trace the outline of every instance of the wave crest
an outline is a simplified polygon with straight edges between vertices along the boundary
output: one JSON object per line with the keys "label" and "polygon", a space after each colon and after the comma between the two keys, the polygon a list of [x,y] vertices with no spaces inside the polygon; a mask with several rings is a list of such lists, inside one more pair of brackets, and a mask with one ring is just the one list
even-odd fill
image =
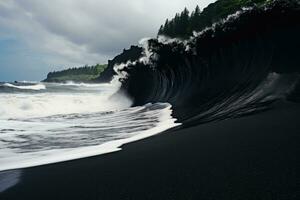
{"label": "wave crest", "polygon": [[19,85],[21,86],[10,84],[12,83],[4,83],[2,86],[13,88],[19,89],[22,90],[45,90],[46,88],[46,86],[42,84],[25,85]]}
{"label": "wave crest", "polygon": [[170,39],[161,37],[148,40],[144,46],[143,57],[136,61],[125,64],[118,70],[127,76],[121,76],[122,90],[132,97],[135,105],[143,105],[149,102],[168,102],[172,104],[175,117],[185,124],[192,124],[238,116],[267,109],[270,104],[276,100],[286,96],[285,91],[289,91],[298,79],[298,75],[283,75],[289,73],[299,72],[300,63],[297,54],[300,43],[300,25],[298,21],[300,17],[300,6],[292,1],[275,1],[262,8],[257,7],[245,9],[206,29],[188,40]]}

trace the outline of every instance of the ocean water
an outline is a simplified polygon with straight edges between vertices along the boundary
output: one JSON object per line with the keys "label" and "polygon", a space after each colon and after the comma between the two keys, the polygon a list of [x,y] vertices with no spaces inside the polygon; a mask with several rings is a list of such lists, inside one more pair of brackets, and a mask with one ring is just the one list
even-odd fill
{"label": "ocean water", "polygon": [[71,82],[66,84],[50,83],[28,82],[20,83],[0,83],[0,171],[11,169],[16,169],[64,161],[108,153],[120,150],[120,145],[145,138],[151,136],[178,125],[172,117],[171,105],[167,103],[148,104],[138,107],[131,107],[131,100],[127,97],[121,94],[115,95],[121,85],[119,83],[103,84],[76,84]]}

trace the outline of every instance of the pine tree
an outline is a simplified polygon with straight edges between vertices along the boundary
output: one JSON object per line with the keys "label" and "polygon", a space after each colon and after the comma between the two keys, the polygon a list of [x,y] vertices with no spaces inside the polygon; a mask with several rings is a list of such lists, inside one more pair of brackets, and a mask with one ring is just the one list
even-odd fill
{"label": "pine tree", "polygon": [[194,30],[195,31],[199,31],[199,28],[200,30],[202,20],[201,19],[201,11],[198,5],[197,5],[195,9],[192,13],[190,20],[190,21],[189,33],[192,34]]}

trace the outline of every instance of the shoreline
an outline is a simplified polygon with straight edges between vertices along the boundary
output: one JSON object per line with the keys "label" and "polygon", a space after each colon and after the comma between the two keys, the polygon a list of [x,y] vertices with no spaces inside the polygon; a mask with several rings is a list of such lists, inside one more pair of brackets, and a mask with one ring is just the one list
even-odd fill
{"label": "shoreline", "polygon": [[[157,119],[158,121],[151,127],[147,129],[134,132],[134,135],[121,138],[104,142],[97,145],[73,148],[67,148],[62,150],[58,149],[41,151],[31,155],[26,154],[20,155],[15,155],[7,156],[1,160],[0,167],[0,174],[5,171],[14,170],[25,169],[47,165],[76,160],[108,154],[122,150],[122,146],[133,142],[142,140],[164,132],[173,128],[181,125],[181,123],[175,122],[178,120],[172,117],[172,105],[165,103],[163,104],[159,104],[164,109],[161,109]],[[157,104],[148,104],[143,107],[146,108],[153,105],[159,105]]]}
{"label": "shoreline", "polygon": [[[244,117],[209,123],[183,129],[175,129],[164,132],[145,139],[123,145],[122,151],[86,158],[24,169],[20,170],[21,174],[18,183],[0,194],[0,199],[110,199],[160,199],[164,200],[170,199],[300,199],[300,159],[298,155],[300,151],[299,143],[300,139],[299,126],[300,104],[288,103],[283,103],[268,111]],[[6,172],[7,177],[14,177],[9,175],[16,170]],[[8,178],[7,182],[12,180]]]}

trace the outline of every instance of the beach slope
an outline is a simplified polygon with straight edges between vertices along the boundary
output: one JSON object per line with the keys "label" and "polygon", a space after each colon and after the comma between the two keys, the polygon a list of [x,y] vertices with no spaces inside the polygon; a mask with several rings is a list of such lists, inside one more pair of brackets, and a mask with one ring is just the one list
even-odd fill
{"label": "beach slope", "polygon": [[[50,165],[21,170],[18,184],[0,193],[0,199],[6,200],[11,199],[64,199],[83,199],[119,200],[132,199],[142,200],[153,199],[158,200],[219,199],[273,199],[300,199],[300,160],[299,156],[300,150],[300,136],[299,125],[300,105],[291,103],[278,103],[275,108],[266,112],[240,118],[210,123],[184,129],[169,131],[147,139],[133,143],[124,146],[122,151],[110,154]],[[14,177],[9,175],[12,171],[6,173],[6,182],[12,181],[8,177]]]}

